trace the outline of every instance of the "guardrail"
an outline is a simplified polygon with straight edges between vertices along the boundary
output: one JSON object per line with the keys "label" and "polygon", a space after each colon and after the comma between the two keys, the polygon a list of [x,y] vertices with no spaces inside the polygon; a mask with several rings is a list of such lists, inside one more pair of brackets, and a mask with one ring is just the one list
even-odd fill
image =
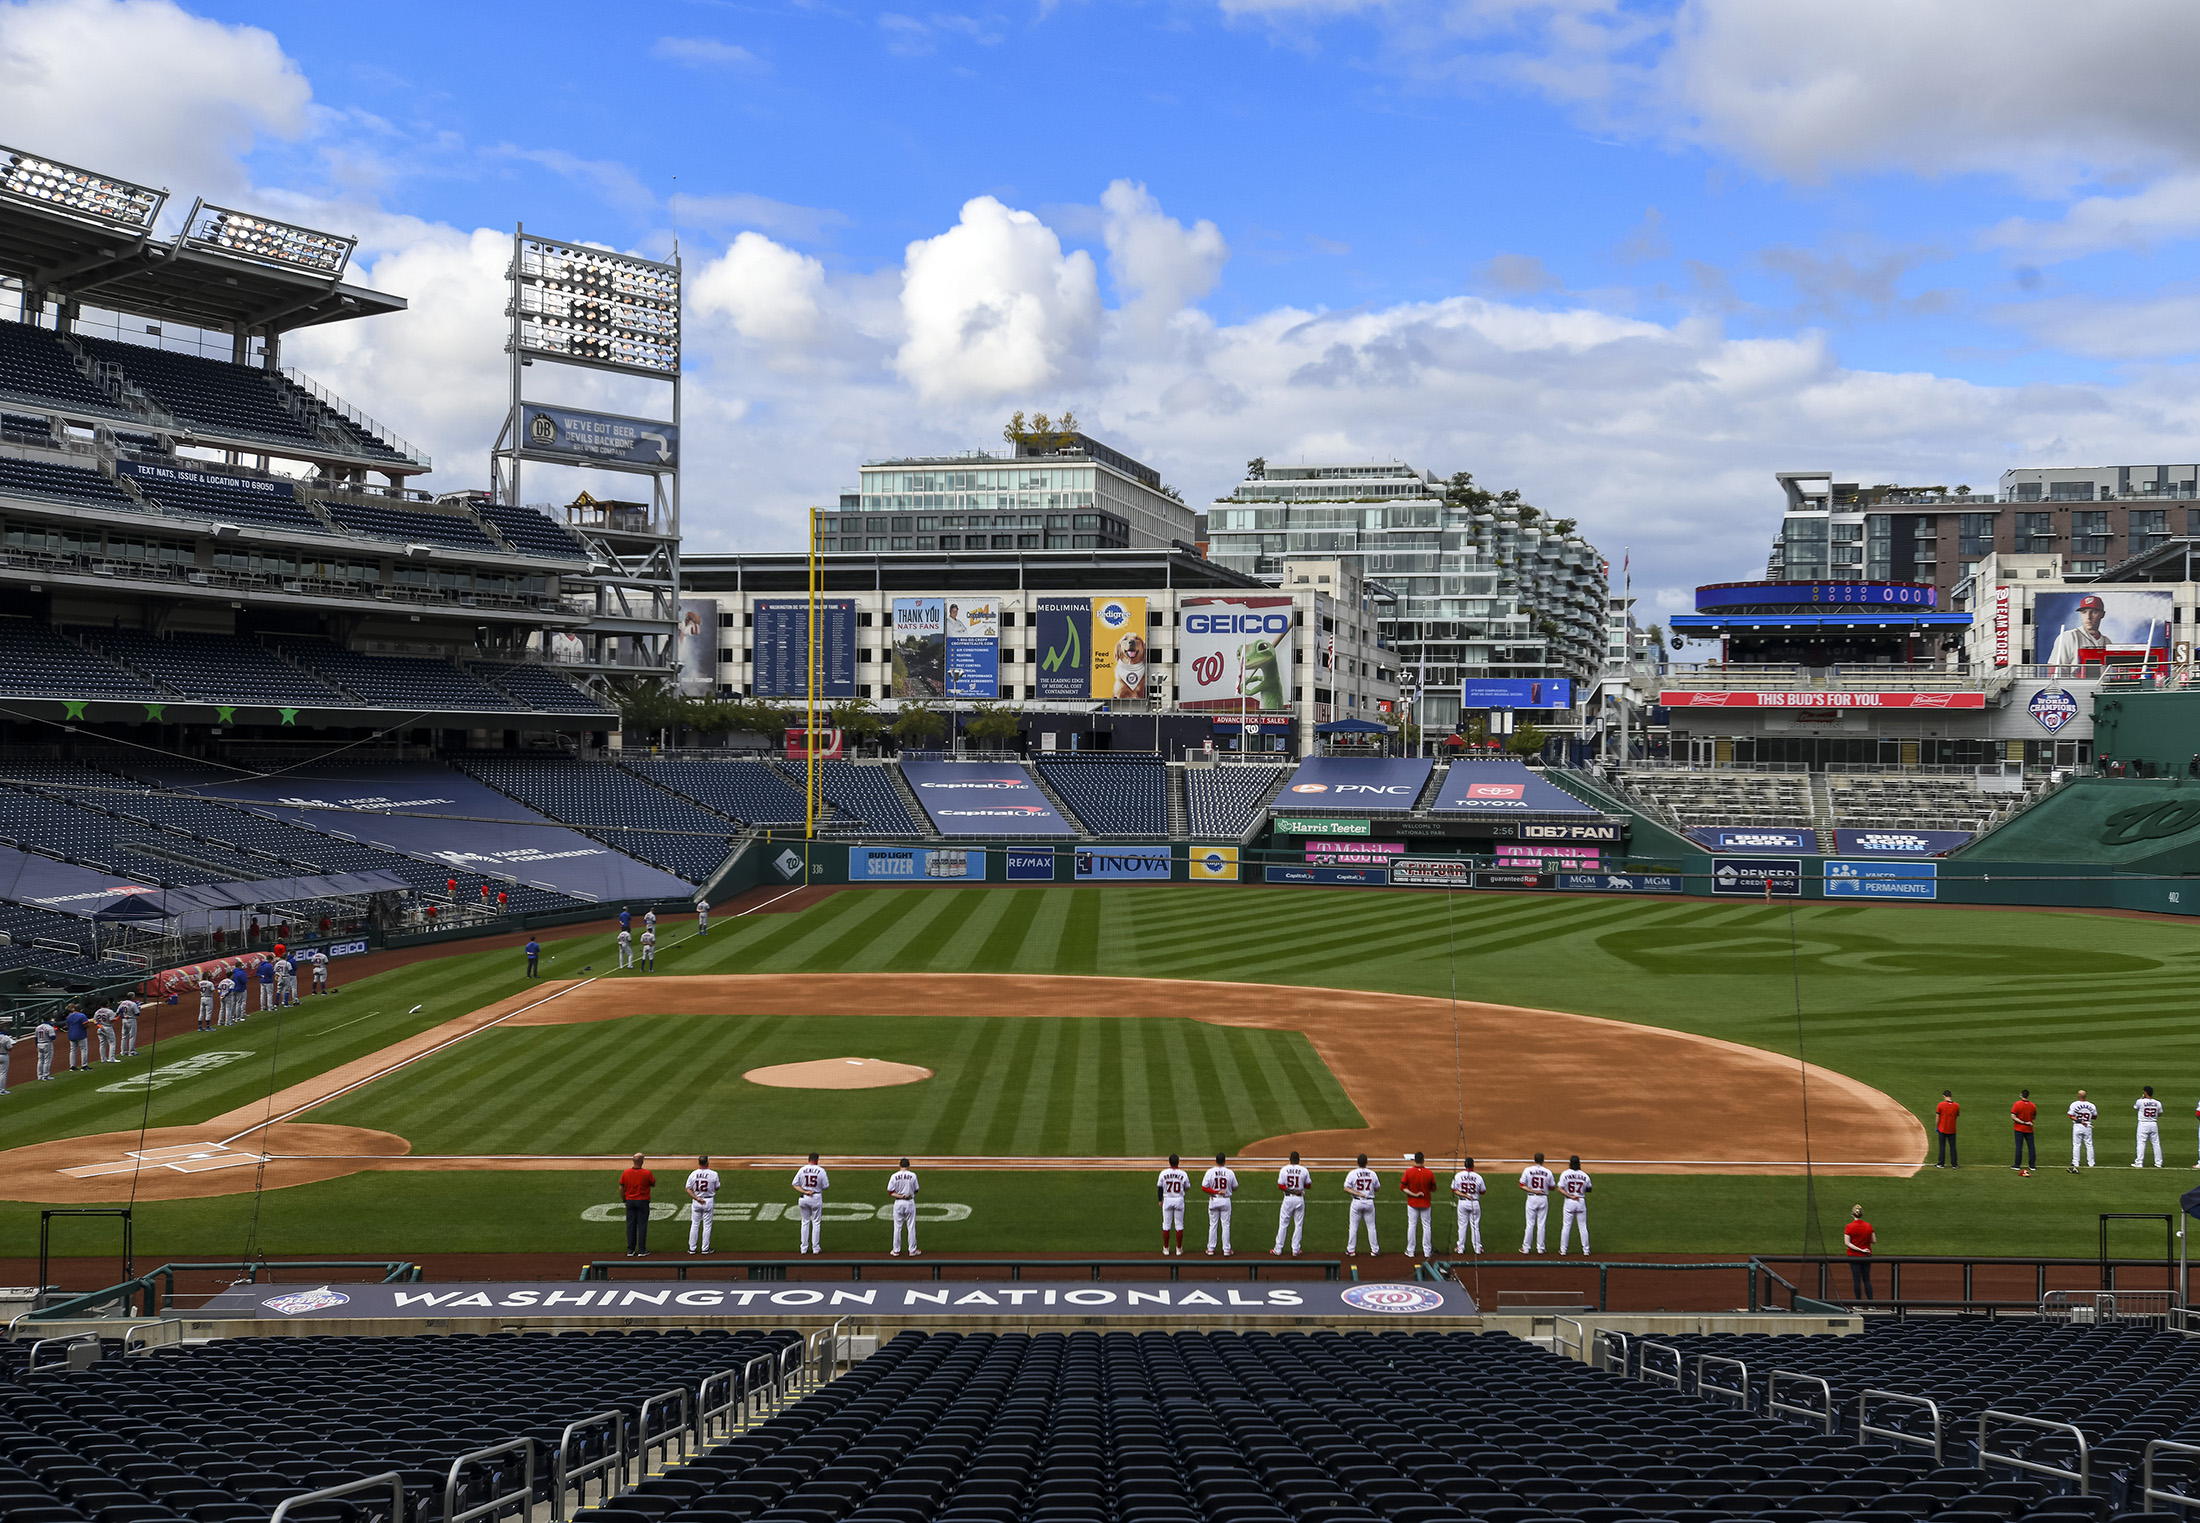
{"label": "guardrail", "polygon": [[[848,1269],[851,1281],[863,1281],[866,1270],[887,1271],[889,1278],[910,1279],[916,1271],[938,1282],[951,1269],[1003,1269],[1011,1281],[1022,1281],[1026,1269],[1035,1271],[1087,1269],[1093,1282],[1108,1278],[1104,1270],[1146,1270],[1140,1277],[1179,1280],[1186,1265],[1175,1261],[1161,1263],[1145,1258],[1068,1259],[1056,1260],[969,1258],[927,1258],[925,1263],[875,1259],[806,1259],[801,1268]],[[589,1261],[577,1277],[581,1281],[612,1281],[620,1272],[637,1278],[664,1278],[668,1267],[675,1281],[688,1281],[691,1270],[745,1270],[750,1280],[785,1280],[788,1264],[783,1258],[713,1259],[681,1260],[669,1265],[653,1265],[628,1259]],[[1294,1259],[1279,1263],[1209,1264],[1208,1268],[1244,1269],[1247,1281],[1262,1280],[1264,1271],[1289,1270],[1319,1270],[1322,1280],[1342,1279],[1342,1259]],[[1616,1266],[1663,1269],[1746,1268],[1739,1263],[1718,1265],[1632,1265]]]}
{"label": "guardrail", "polygon": [[[1873,1263],[1887,1270],[1885,1294],[1864,1300],[1832,1293],[1833,1267],[1853,1262],[1846,1255],[1770,1254],[1755,1260],[1763,1274],[1772,1274],[1771,1263],[1815,1269],[1817,1277],[1816,1301],[1905,1315],[1913,1311],[1983,1312],[1990,1318],[2005,1312],[2037,1316],[2051,1293],[2047,1280],[2052,1271],[2092,1274],[2103,1290],[2114,1292],[2119,1271],[2137,1270],[2159,1271],[2174,1286],[2178,1271],[2175,1258],[2127,1258],[2047,1259],[2000,1256],[1873,1256]],[[1908,1297],[1904,1295],[1904,1270],[1951,1268],[1960,1268],[1959,1295]],[[1979,1270],[2023,1269],[2031,1271],[2032,1294],[2020,1297],[1996,1297],[1979,1294],[1976,1279]],[[2154,1309],[2146,1314],[2158,1322],[2166,1313]],[[1753,1285],[1750,1311],[1760,1310]],[[2133,1293],[2128,1287],[2119,1293],[2128,1298]],[[2156,1295],[2173,1294],[2148,1287]]]}
{"label": "guardrail", "polygon": [[2147,1443],[2143,1452],[2141,1487],[2142,1512],[2151,1513],[2157,1500],[2166,1501],[2177,1507],[2200,1505],[2200,1496],[2160,1489],[2155,1486],[2155,1457],[2159,1451],[2200,1457],[2200,1445],[2185,1444],[2167,1440],[2155,1440]]}
{"label": "guardrail", "polygon": [[[1582,1323],[1572,1317],[1546,1313],[1530,1315],[1530,1333],[1524,1341],[1543,1344],[1556,1356],[1564,1357],[1570,1348],[1573,1358],[1586,1362],[1585,1356],[1587,1339]],[[1561,1324],[1573,1327],[1574,1335],[1571,1340],[1565,1339]],[[1546,1324],[1550,1324],[1548,1333],[1537,1331]]]}
{"label": "guardrail", "polygon": [[[1944,1423],[1938,1404],[1920,1396],[1867,1388],[1858,1394],[1858,1443],[1865,1443],[1872,1437],[1888,1438],[1898,1443],[1930,1447],[1936,1466],[1944,1460]],[[1870,1403],[1875,1400],[1924,1409],[1930,1417],[1931,1435],[1929,1440],[1903,1429],[1871,1425],[1869,1418]]]}
{"label": "guardrail", "polygon": [[[2059,1480],[2075,1480],[2079,1496],[2090,1496],[2090,1456],[2084,1433],[2077,1425],[1988,1409],[1980,1414],[1978,1421],[1977,1460],[1981,1469],[1996,1464]],[[2011,1454],[1995,1453],[1988,1448],[1989,1426],[1998,1422],[2069,1436],[2075,1441],[2078,1465],[2075,1470],[2043,1463]]]}
{"label": "guardrail", "polygon": [[[1767,1413],[1806,1418],[1822,1424],[1824,1432],[1830,1436],[1836,1431],[1835,1405],[1829,1383],[1821,1377],[1773,1368],[1768,1374],[1765,1407]],[[1780,1385],[1783,1380],[1817,1387],[1823,1402],[1822,1407],[1812,1407],[1783,1401],[1780,1397]]]}
{"label": "guardrail", "polygon": [[[537,1443],[533,1438],[523,1437],[461,1455],[452,1461],[445,1484],[443,1523],[473,1523],[474,1519],[498,1517],[508,1508],[516,1507],[524,1523],[533,1504]],[[515,1452],[522,1454],[522,1480],[519,1488],[494,1495],[463,1511],[458,1510],[458,1496],[462,1472],[467,1466],[478,1466]],[[401,1518],[393,1517],[390,1523],[402,1523]]]}
{"label": "guardrail", "polygon": [[[690,1453],[690,1438],[693,1428],[692,1405],[689,1392],[684,1388],[676,1388],[643,1400],[636,1421],[636,1448],[643,1470],[648,1470],[651,1453],[664,1453],[669,1457],[672,1446],[677,1441],[680,1459],[684,1461]],[[675,1406],[679,1412],[678,1420],[670,1425],[652,1429],[651,1413]]]}
{"label": "guardrail", "polygon": [[[592,1480],[599,1486],[598,1506],[624,1491],[628,1482],[628,1451],[626,1443],[626,1420],[621,1412],[612,1410],[575,1420],[563,1429],[552,1462],[551,1517],[559,1523],[573,1515],[565,1506],[568,1493],[574,1494],[582,1509],[587,1507],[587,1489]],[[584,1442],[599,1432],[604,1435],[601,1451],[593,1458],[574,1463],[576,1441]]]}
{"label": "guardrail", "polygon": [[[1745,1411],[1751,1407],[1752,1402],[1747,1365],[1741,1359],[1705,1354],[1696,1356],[1695,1365],[1696,1393],[1699,1399],[1718,1397],[1732,1400]],[[1739,1373],[1738,1385],[1732,1387],[1713,1383],[1706,1379],[1706,1365],[1735,1368]]]}
{"label": "guardrail", "polygon": [[239,1272],[244,1283],[259,1284],[261,1274],[281,1270],[382,1270],[381,1284],[421,1282],[421,1267],[406,1261],[227,1261],[201,1263],[174,1263],[163,1265],[135,1278],[100,1290],[77,1295],[26,1314],[32,1321],[48,1321],[109,1314],[99,1309],[116,1304],[121,1316],[132,1316],[137,1297],[142,1296],[142,1311],[134,1314],[155,1318],[174,1304],[176,1274]]}
{"label": "guardrail", "polygon": [[[1636,1368],[1638,1379],[1671,1385],[1677,1395],[1684,1391],[1684,1366],[1683,1357],[1678,1349],[1670,1345],[1643,1340],[1640,1345]],[[1651,1368],[1650,1361],[1653,1351],[1672,1362],[1671,1373]]]}
{"label": "guardrail", "polygon": [[406,1516],[402,1476],[397,1472],[391,1471],[330,1487],[285,1498],[273,1510],[269,1523],[285,1523],[293,1509],[312,1503],[336,1499],[388,1488],[391,1500],[388,1523],[402,1523]]}

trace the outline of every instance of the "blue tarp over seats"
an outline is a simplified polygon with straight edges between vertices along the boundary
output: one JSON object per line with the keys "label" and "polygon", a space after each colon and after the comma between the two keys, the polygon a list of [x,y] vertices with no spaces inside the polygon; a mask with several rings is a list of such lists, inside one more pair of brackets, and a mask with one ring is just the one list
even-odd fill
{"label": "blue tarp over seats", "polygon": [[1279,813],[1310,811],[1360,813],[1409,811],[1413,807],[1433,770],[1433,761],[1416,758],[1355,758],[1325,757],[1304,760],[1270,806]]}
{"label": "blue tarp over seats", "polygon": [[1431,813],[1527,813],[1593,815],[1598,813],[1574,795],[1543,778],[1517,760],[1482,760],[1460,759],[1452,764]]}

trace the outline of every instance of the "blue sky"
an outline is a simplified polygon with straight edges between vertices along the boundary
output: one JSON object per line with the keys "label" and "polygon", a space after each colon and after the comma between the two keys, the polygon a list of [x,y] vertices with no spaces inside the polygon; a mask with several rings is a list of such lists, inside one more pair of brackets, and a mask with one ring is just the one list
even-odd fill
{"label": "blue sky", "polygon": [[[2006,466],[2192,459],[2200,136],[2159,65],[2200,43],[2200,6],[2121,0],[2081,9],[2039,0],[1708,0],[1636,5],[1584,0],[1028,3],[957,12],[792,4],[173,6],[164,0],[0,2],[0,141],[363,236],[358,276],[413,300],[408,315],[298,339],[290,357],[438,456],[438,485],[478,485],[501,408],[501,240],[513,224],[661,255],[677,230],[690,277],[688,535],[702,547],[784,547],[869,455],[986,445],[1012,408],[1061,410],[1152,461],[1196,503],[1228,489],[1246,458],[1395,458],[1513,486],[1635,560],[1637,589],[1672,607],[1692,584],[1761,572],[1783,468],[1827,468],[1864,480],[1989,484]],[[634,401],[583,382],[566,399]]]}

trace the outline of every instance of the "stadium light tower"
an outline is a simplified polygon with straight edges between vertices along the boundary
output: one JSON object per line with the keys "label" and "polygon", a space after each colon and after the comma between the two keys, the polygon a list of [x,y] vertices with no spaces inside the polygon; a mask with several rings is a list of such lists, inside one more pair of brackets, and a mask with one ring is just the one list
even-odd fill
{"label": "stadium light tower", "polygon": [[[677,253],[669,264],[527,232],[515,229],[508,298],[509,408],[492,454],[493,491],[506,504],[523,505],[522,468],[529,462],[647,476],[651,492],[647,503],[599,502],[583,492],[564,510],[567,521],[594,552],[594,619],[582,632],[588,666],[612,678],[679,678],[683,691],[698,697],[713,691],[716,672],[716,603],[712,600],[682,604],[679,579],[682,274]],[[669,389],[668,417],[617,416],[527,398],[526,371],[539,362],[662,381]]]}

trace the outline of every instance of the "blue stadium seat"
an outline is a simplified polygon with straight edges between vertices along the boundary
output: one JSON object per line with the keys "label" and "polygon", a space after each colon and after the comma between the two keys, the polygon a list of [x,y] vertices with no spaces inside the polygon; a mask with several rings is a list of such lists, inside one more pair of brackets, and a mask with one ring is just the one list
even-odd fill
{"label": "blue stadium seat", "polygon": [[304,707],[344,707],[350,704],[341,692],[290,665],[260,645],[231,636],[184,632],[160,638],[138,630],[81,630],[78,637],[118,664],[140,673],[176,695],[208,702]]}
{"label": "blue stadium seat", "polygon": [[1035,764],[1039,773],[1094,835],[1163,838],[1168,834],[1167,765],[1159,754],[1093,752],[1079,753],[1070,758],[1040,758]]}
{"label": "blue stadium seat", "polygon": [[1284,765],[1225,764],[1212,767],[1187,767],[1186,776],[1190,836],[1196,840],[1241,838],[1252,828],[1264,800],[1290,768]]}
{"label": "blue stadium seat", "polygon": [[724,816],[754,826],[802,825],[806,816],[805,800],[786,778],[761,761],[746,758],[715,761],[644,759],[625,760],[626,769],[668,790],[687,797]]}
{"label": "blue stadium seat", "polygon": [[36,459],[0,455],[0,497],[13,496],[87,504],[107,510],[136,511],[140,506],[106,476],[96,470]]}
{"label": "blue stadium seat", "polygon": [[157,702],[162,695],[154,684],[109,662],[52,627],[18,618],[0,618],[0,695]]}
{"label": "blue stadium seat", "polygon": [[326,512],[342,527],[369,537],[397,542],[437,544],[497,555],[501,549],[473,520],[460,513],[388,506],[329,498],[323,502]]}
{"label": "blue stadium seat", "polygon": [[554,664],[529,662],[497,663],[480,662],[469,665],[471,673],[510,696],[518,705],[532,712],[610,715],[617,711],[565,679]]}
{"label": "blue stadium seat", "polygon": [[13,321],[0,321],[0,394],[40,401],[49,400],[63,411],[92,415],[125,415],[124,410],[78,370],[74,358],[52,332]]}
{"label": "blue stadium seat", "polygon": [[578,539],[563,526],[531,507],[476,500],[473,505],[476,511],[521,553],[555,559],[585,562],[589,557]]}
{"label": "blue stadium seat", "polygon": [[738,823],[616,766],[567,758],[476,752],[452,759],[464,772],[553,819],[603,841],[626,854],[662,868],[689,883],[702,884],[723,864]]}
{"label": "blue stadium seat", "polygon": [[426,712],[477,712],[520,711],[524,705],[448,662],[432,658],[376,655],[356,652],[326,640],[284,638],[278,646],[282,656],[344,692],[370,705]]}

